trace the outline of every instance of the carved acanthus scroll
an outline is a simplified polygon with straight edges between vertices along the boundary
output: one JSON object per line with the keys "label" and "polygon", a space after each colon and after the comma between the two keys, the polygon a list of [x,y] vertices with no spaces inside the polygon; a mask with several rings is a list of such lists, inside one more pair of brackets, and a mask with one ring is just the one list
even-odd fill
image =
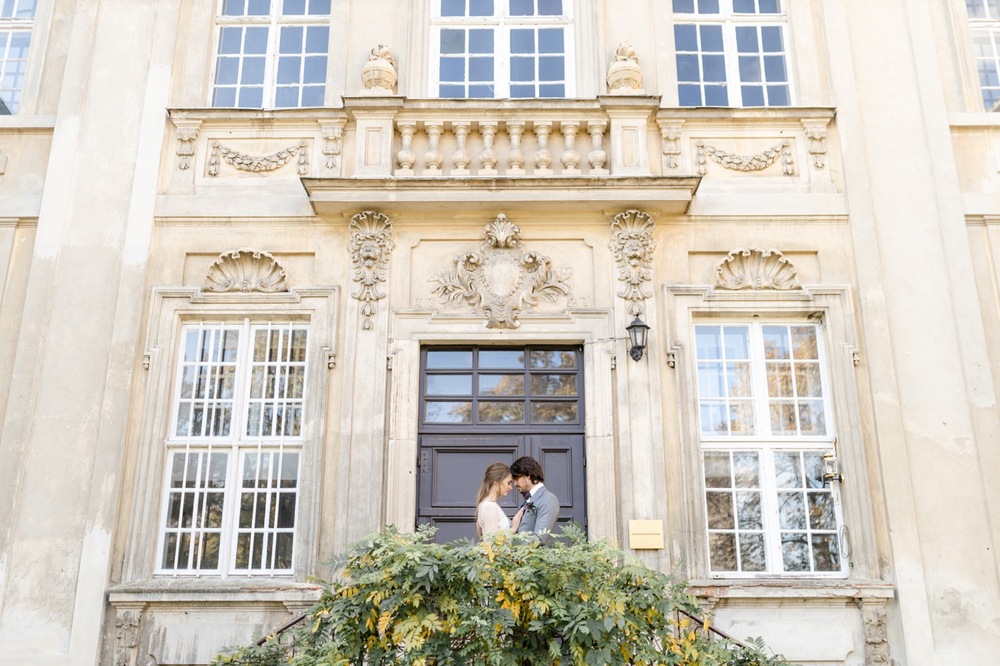
{"label": "carved acanthus scroll", "polygon": [[752,289],[756,290],[763,289],[788,290],[801,289],[794,266],[777,250],[762,250],[757,248],[733,249],[717,267],[716,287],[729,290]]}
{"label": "carved acanthus scroll", "polygon": [[136,609],[118,609],[115,620],[115,649],[114,666],[136,666],[136,662],[140,624],[140,611]]}
{"label": "carved acanthus scroll", "polygon": [[285,165],[297,155],[298,175],[305,176],[309,174],[309,164],[307,147],[308,143],[303,139],[299,144],[268,155],[254,156],[236,151],[221,145],[220,141],[213,141],[211,145],[211,153],[208,164],[208,176],[217,176],[223,160],[238,170],[249,172],[263,172],[272,171]]}
{"label": "carved acanthus scroll", "polygon": [[618,279],[624,282],[624,288],[617,294],[629,303],[628,313],[633,316],[639,316],[645,299],[651,296],[647,288],[647,283],[651,280],[654,243],[653,234],[654,224],[650,214],[637,210],[627,210],[615,216],[612,222],[612,239],[610,245],[614,255],[618,270]]}
{"label": "carved acanthus scroll", "polygon": [[570,291],[567,281],[570,275],[570,269],[553,270],[551,259],[535,251],[525,252],[521,249],[520,229],[501,213],[495,220],[485,226],[484,233],[485,240],[476,251],[465,252],[454,259],[454,269],[430,279],[439,284],[432,291],[444,301],[464,301],[473,307],[480,308],[485,315],[487,328],[517,328],[520,324],[518,318],[524,309],[535,306],[543,300],[552,301],[559,297],[568,295]]}
{"label": "carved acanthus scroll", "polygon": [[288,291],[285,271],[269,253],[250,249],[241,249],[223,253],[219,257],[209,268],[202,289],[211,292],[253,292],[272,293]]}
{"label": "carved acanthus scroll", "polygon": [[353,296],[362,303],[363,330],[373,329],[372,319],[375,313],[375,303],[386,295],[379,288],[387,277],[389,259],[394,246],[392,235],[392,224],[385,214],[373,211],[363,211],[352,216],[349,228],[351,233],[349,248],[354,267],[353,278],[360,286]]}
{"label": "carved acanthus scroll", "polygon": [[707,158],[726,169],[745,172],[760,171],[769,167],[780,157],[782,166],[782,174],[790,176],[795,175],[795,168],[789,142],[785,141],[761,152],[750,155],[742,155],[728,152],[706,144],[700,140],[696,143],[697,151],[697,175],[705,175],[707,171]]}
{"label": "carved acanthus scroll", "polygon": [[887,613],[884,604],[878,603],[861,603],[861,609],[865,641],[865,665],[877,666],[890,663],[890,657],[887,624]]}

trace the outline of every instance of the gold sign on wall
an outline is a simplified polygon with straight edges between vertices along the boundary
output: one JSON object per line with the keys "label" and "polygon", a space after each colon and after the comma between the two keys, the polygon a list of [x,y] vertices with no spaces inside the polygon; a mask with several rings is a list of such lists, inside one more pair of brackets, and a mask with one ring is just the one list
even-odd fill
{"label": "gold sign on wall", "polygon": [[629,548],[634,550],[647,549],[664,549],[664,532],[662,520],[629,520]]}

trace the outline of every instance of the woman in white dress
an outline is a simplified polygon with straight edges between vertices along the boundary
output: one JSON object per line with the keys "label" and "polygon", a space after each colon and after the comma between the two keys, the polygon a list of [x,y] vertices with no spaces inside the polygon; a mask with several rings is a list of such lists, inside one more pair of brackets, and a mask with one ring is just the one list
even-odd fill
{"label": "woman in white dress", "polygon": [[497,462],[488,466],[477,496],[477,533],[480,537],[491,534],[502,529],[516,529],[498,503],[499,498],[508,495],[513,485],[512,476],[509,468],[505,463]]}

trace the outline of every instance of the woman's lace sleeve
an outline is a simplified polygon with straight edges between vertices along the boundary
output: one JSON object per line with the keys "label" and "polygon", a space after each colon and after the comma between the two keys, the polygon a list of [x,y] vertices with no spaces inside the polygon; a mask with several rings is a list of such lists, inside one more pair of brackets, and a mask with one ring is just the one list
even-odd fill
{"label": "woman's lace sleeve", "polygon": [[494,533],[504,527],[503,514],[502,510],[497,504],[490,502],[485,502],[480,505],[478,519],[483,535]]}

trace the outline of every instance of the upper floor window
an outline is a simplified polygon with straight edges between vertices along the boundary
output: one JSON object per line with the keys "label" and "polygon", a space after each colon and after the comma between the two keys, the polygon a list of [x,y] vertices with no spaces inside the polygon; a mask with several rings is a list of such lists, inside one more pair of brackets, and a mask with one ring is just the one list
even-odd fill
{"label": "upper floor window", "polygon": [[261,108],[313,107],[324,105],[329,43],[329,23],[331,0],[223,0],[218,21],[218,39],[212,91],[212,107]]}
{"label": "upper floor window", "polygon": [[437,96],[445,98],[558,98],[572,96],[572,40],[570,0],[435,0],[432,24],[431,88]]}
{"label": "upper floor window", "polygon": [[787,106],[792,104],[788,70],[788,50],[785,36],[786,18],[780,0],[672,0],[679,100],[680,106],[731,106],[742,107]]}
{"label": "upper floor window", "polygon": [[17,113],[20,103],[27,63],[36,6],[36,0],[4,0],[0,5],[0,115],[8,115]]}
{"label": "upper floor window", "polygon": [[736,576],[785,574],[846,575],[846,562],[841,541],[842,519],[838,489],[824,480],[824,456],[834,455],[832,418],[820,327],[811,323],[755,322],[695,325],[700,432],[710,568],[714,575]]}
{"label": "upper floor window", "polygon": [[1000,97],[1000,0],[965,0],[971,27],[973,47],[983,103],[986,110],[994,110]]}
{"label": "upper floor window", "polygon": [[303,438],[308,327],[300,323],[244,323],[188,325],[182,328],[170,430],[166,442],[167,458],[158,570],[173,573],[292,573],[294,558]]}

